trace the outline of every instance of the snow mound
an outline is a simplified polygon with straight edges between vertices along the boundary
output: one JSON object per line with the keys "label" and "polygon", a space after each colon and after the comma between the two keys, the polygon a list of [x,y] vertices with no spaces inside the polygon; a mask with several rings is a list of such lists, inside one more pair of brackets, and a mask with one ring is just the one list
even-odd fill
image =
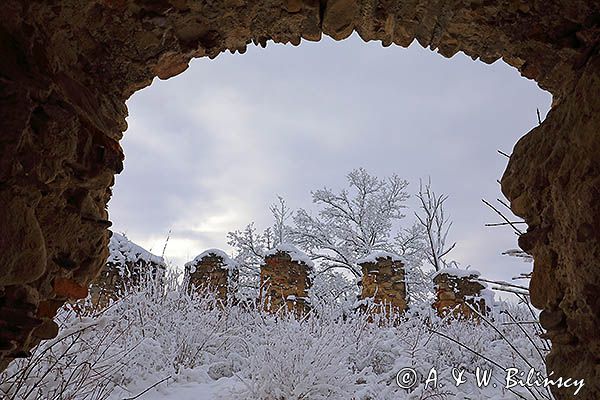
{"label": "snow mound", "polygon": [[305,264],[308,268],[314,268],[314,262],[310,259],[308,255],[300,250],[295,246],[291,244],[287,243],[283,243],[265,253],[265,257],[273,256],[280,252],[286,253],[291,257],[292,261],[294,261]]}
{"label": "snow mound", "polygon": [[460,278],[474,277],[478,277],[482,274],[479,271],[471,269],[449,268],[443,268],[435,273],[432,278],[436,278],[438,276],[445,274]]}
{"label": "snow mound", "polygon": [[131,241],[125,236],[115,232],[112,232],[112,236],[110,240],[109,247],[110,253],[107,262],[120,265],[124,265],[128,262],[136,263],[141,260],[146,261],[147,264],[155,264],[163,266],[166,266],[163,257],[158,256],[153,254]]}
{"label": "snow mound", "polygon": [[357,260],[357,264],[376,263],[377,259],[384,258],[389,258],[393,261],[399,261],[405,263],[405,260],[401,256],[394,253],[389,252],[381,250],[377,250],[372,252],[366,256],[361,258]]}
{"label": "snow mound", "polygon": [[223,269],[228,269],[230,272],[238,268],[238,263],[234,260],[225,252],[219,249],[212,248],[205,251],[198,255],[191,261],[185,264],[185,269],[189,268],[191,273],[195,273],[195,268],[205,257],[210,256],[216,256],[222,258]]}

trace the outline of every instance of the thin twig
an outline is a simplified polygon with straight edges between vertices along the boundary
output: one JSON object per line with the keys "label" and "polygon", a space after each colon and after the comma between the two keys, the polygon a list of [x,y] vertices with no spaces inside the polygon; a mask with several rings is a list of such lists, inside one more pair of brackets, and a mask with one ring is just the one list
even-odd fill
{"label": "thin twig", "polygon": [[150,390],[167,380],[171,378],[171,375],[169,375],[169,376],[157,382],[146,389],[137,395],[136,396],[122,399],[123,400],[134,400],[138,398]]}
{"label": "thin twig", "polygon": [[509,155],[506,153],[498,149],[497,152],[502,155],[510,159],[510,155]]}
{"label": "thin twig", "polygon": [[530,290],[526,287],[513,284],[503,281],[495,281],[482,278],[476,278],[476,280],[488,283],[495,284],[500,286],[504,286],[511,287],[523,290],[527,292]]}
{"label": "thin twig", "polygon": [[499,226],[503,226],[515,224],[526,224],[526,222],[524,221],[512,221],[510,222],[491,223],[487,223],[484,225],[490,227]]}
{"label": "thin twig", "polygon": [[514,323],[516,323],[519,328],[527,338],[536,350],[540,357],[543,362],[545,360],[544,356],[537,346],[535,342],[525,330],[516,320],[510,313],[508,310],[505,310],[506,315],[508,315]]}
{"label": "thin twig", "polygon": [[496,200],[511,212],[512,212],[512,208],[511,210],[509,203],[508,205],[504,200],[497,198]]}
{"label": "thin twig", "polygon": [[[464,344],[454,339],[453,338],[442,333],[429,328],[429,332],[434,333],[447,339],[457,344],[461,347],[478,356],[487,361],[493,365],[501,369],[502,370],[507,369],[496,362],[482,354],[470,348]],[[525,397],[509,388],[512,393],[525,400],[527,400]],[[532,391],[527,388],[530,392]]]}
{"label": "thin twig", "polygon": [[501,336],[505,341],[513,350],[516,354],[520,356],[530,368],[535,368],[529,361],[513,344],[499,329],[480,313],[477,309],[467,302],[463,303],[468,306],[476,315]]}
{"label": "thin twig", "polygon": [[482,199],[482,202],[492,209],[494,211],[503,219],[509,224],[518,235],[522,235],[524,233],[520,230],[506,217],[495,207],[484,199]]}

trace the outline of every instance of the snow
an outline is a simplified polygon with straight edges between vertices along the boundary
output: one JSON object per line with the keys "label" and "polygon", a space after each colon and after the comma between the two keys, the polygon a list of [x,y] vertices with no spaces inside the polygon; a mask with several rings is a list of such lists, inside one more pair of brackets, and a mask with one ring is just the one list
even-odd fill
{"label": "snow", "polygon": [[197,265],[206,257],[211,255],[216,256],[221,258],[223,264],[222,268],[227,269],[231,272],[238,268],[238,263],[230,257],[223,251],[219,249],[214,248],[206,250],[197,256],[191,261],[185,264],[185,268],[188,269],[189,268],[190,273],[194,273]]}
{"label": "snow", "polygon": [[153,254],[131,241],[125,236],[115,232],[112,232],[112,234],[109,245],[109,249],[110,253],[107,261],[116,264],[123,265],[127,262],[135,262],[142,260],[159,265],[166,266],[163,257],[157,256]]}
{"label": "snow", "polygon": [[219,392],[219,385],[216,383],[193,383],[173,386],[168,389],[158,390],[149,393],[143,396],[143,399],[150,400],[158,399],[171,400],[214,400]]}
{"label": "snow", "polygon": [[467,296],[466,298],[475,300],[480,299],[484,299],[487,306],[491,307],[495,305],[495,299],[493,290],[489,289],[487,283],[477,279],[481,274],[479,271],[471,269],[449,268],[444,268],[437,272],[431,277],[434,278],[440,275],[445,274],[456,277],[461,278],[474,278],[478,283],[484,287],[480,292],[479,296]]}
{"label": "snow", "polygon": [[294,295],[288,295],[286,298],[287,301],[293,301],[293,302],[297,301],[301,301],[307,303],[311,303],[311,301],[310,297],[302,297]]}
{"label": "snow", "polygon": [[523,250],[519,249],[509,249],[501,253],[504,255],[519,256],[523,254],[524,252]]}
{"label": "snow", "polygon": [[[0,376],[0,392],[14,400],[62,398],[76,400],[87,400],[100,391],[106,400],[137,398],[141,400],[229,400],[308,399],[312,400],[373,399],[379,400],[432,398],[505,400],[519,398],[531,400],[549,397],[543,389],[532,388],[535,397],[523,388],[515,388],[519,396],[492,385],[479,388],[474,383],[473,370],[477,367],[491,369],[501,385],[502,370],[478,355],[483,355],[503,368],[514,367],[527,372],[532,364],[537,371],[544,371],[544,347],[525,305],[501,304],[490,312],[489,325],[439,319],[429,303],[413,303],[400,324],[391,323],[373,314],[356,312],[325,299],[316,298],[313,307],[319,313],[310,313],[298,320],[293,314],[271,316],[258,306],[228,304],[226,313],[211,296],[190,295],[182,278],[167,275],[164,288],[167,296],[150,287],[137,287],[98,316],[83,319],[68,309],[61,309],[57,318],[63,332],[54,340],[44,341],[33,353],[33,358],[16,360]],[[431,367],[439,372],[439,386],[426,390],[422,379],[410,394],[396,384],[396,373],[407,366],[413,367],[419,377],[427,377]],[[468,382],[458,388],[452,383],[452,368],[464,369]],[[362,301],[366,307],[373,307],[372,301]],[[512,318],[525,323],[516,326]],[[468,351],[454,341],[473,350]]]}
{"label": "snow", "polygon": [[492,290],[488,288],[485,288],[481,290],[480,294],[480,298],[484,299],[485,303],[490,307],[494,305],[495,303],[495,298],[493,290]]}
{"label": "snow", "polygon": [[533,257],[524,251],[520,249],[510,249],[505,251],[501,254],[520,258],[525,262],[529,262],[528,263],[533,261]]}
{"label": "snow", "polygon": [[384,258],[388,258],[394,261],[399,261],[404,263],[405,262],[404,258],[394,253],[389,252],[381,250],[377,250],[372,252],[366,256],[357,260],[357,264],[376,263],[377,259]]}
{"label": "snow", "polygon": [[292,261],[294,261],[305,264],[308,268],[314,268],[314,262],[310,259],[308,255],[300,250],[295,246],[291,244],[287,243],[282,243],[265,253],[265,257],[273,256],[280,252],[286,253],[291,257]]}
{"label": "snow", "polygon": [[443,268],[435,273],[432,278],[445,274],[460,278],[474,277],[478,277],[482,274],[479,271],[471,269],[449,268]]}
{"label": "snow", "polygon": [[[233,391],[239,388],[241,383],[237,378],[233,377],[229,378],[225,377],[217,380],[212,380],[204,370],[205,368],[200,367],[195,370],[184,370],[178,374],[175,380],[170,379],[145,393],[139,398],[142,400],[212,400],[226,398],[235,398]],[[133,393],[123,393],[116,397],[117,392],[111,396],[111,399],[120,400],[124,397],[129,397]],[[145,381],[137,385],[140,389],[137,391],[142,391],[144,386],[149,387],[154,384],[150,381]]]}

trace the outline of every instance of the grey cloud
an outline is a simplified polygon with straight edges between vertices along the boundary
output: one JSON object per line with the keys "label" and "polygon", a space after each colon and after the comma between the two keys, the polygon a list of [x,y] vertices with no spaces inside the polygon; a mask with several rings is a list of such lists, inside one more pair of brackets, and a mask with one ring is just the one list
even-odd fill
{"label": "grey cloud", "polygon": [[479,200],[501,197],[497,182],[508,160],[496,153],[497,148],[509,153],[517,139],[536,124],[535,108],[546,111],[551,97],[532,82],[519,77],[517,71],[500,62],[488,66],[460,54],[449,60],[415,45],[407,49],[362,43],[356,36],[343,42],[304,43],[298,48],[270,44],[267,49],[251,48],[244,56],[224,54],[214,60],[196,59],[185,73],[168,81],[157,81],[130,99],[130,129],[125,133],[126,169],[118,179],[110,209],[115,228],[129,231],[131,238],[143,244],[156,242],[172,228],[175,241],[170,256],[182,260],[212,246],[226,248],[226,232],[254,220],[259,226],[270,223],[267,207],[278,193],[286,197],[294,208],[310,206],[310,190],[324,186],[343,187],[347,171],[360,166],[382,176],[396,172],[410,181],[412,194],[418,189],[418,179],[431,176],[435,190],[449,194],[448,210],[455,220],[452,240],[457,241],[456,259],[491,276],[507,279],[528,265],[499,255],[504,249],[517,246],[510,230],[482,227],[497,218]]}

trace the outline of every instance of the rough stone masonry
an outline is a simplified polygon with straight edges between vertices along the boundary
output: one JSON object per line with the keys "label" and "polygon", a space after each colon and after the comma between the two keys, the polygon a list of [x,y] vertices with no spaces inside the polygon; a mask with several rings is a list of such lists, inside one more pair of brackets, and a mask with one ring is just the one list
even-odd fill
{"label": "rough stone masonry", "polygon": [[276,247],[267,253],[260,271],[260,287],[259,302],[264,309],[272,313],[285,312],[293,312],[300,317],[310,310],[309,290],[312,284],[313,264],[306,255],[290,245]]}
{"label": "rough stone masonry", "polygon": [[436,300],[433,305],[439,316],[444,317],[450,315],[455,318],[478,319],[482,316],[486,315],[491,302],[487,302],[483,292],[487,290],[486,285],[478,281],[479,271],[460,270],[453,268],[445,268],[435,274],[433,279],[436,292]]}
{"label": "rough stone masonry", "polygon": [[109,218],[106,209],[115,175],[123,169],[123,154],[119,142],[126,127],[126,99],[157,77],[165,79],[183,72],[193,57],[214,57],[226,50],[242,53],[250,43],[265,45],[270,41],[298,45],[302,39],[317,41],[325,34],[341,41],[355,31],[366,41],[376,40],[385,45],[407,46],[414,40],[448,58],[460,51],[489,64],[500,58],[553,94],[553,107],[545,120],[516,143],[501,183],[515,213],[525,219],[529,228],[518,244],[535,258],[530,290],[533,304],[543,310],[540,318],[554,344],[546,363],[556,374],[586,379],[586,390],[579,394],[580,399],[600,399],[600,134],[600,2],[596,0],[237,0],[211,1],[185,0],[104,0],[76,1],[4,0],[0,12],[0,205],[0,325],[0,368],[16,357],[24,357],[36,343],[55,334],[52,320],[57,308],[68,299],[86,297],[88,283],[97,275],[107,256]]}
{"label": "rough stone masonry", "polygon": [[224,251],[217,249],[209,249],[200,254],[193,260],[185,264],[185,270],[187,283],[189,292],[194,291],[202,294],[207,291],[213,293],[218,300],[226,303],[232,293],[230,289],[236,285],[238,280],[239,272],[237,263],[227,255]]}
{"label": "rough stone masonry", "polygon": [[110,254],[106,263],[97,277],[91,283],[89,287],[89,299],[91,308],[96,310],[105,308],[126,294],[129,289],[144,282],[148,284],[152,282],[157,288],[161,287],[167,267],[164,259],[149,252],[132,242],[125,236],[113,232],[109,245]]}
{"label": "rough stone masonry", "polygon": [[407,310],[408,304],[406,285],[406,275],[403,262],[397,255],[381,251],[375,252],[357,262],[362,271],[361,290],[360,298],[363,300],[368,299],[372,299],[374,303],[374,312],[384,312],[388,315],[395,313],[400,314]]}

